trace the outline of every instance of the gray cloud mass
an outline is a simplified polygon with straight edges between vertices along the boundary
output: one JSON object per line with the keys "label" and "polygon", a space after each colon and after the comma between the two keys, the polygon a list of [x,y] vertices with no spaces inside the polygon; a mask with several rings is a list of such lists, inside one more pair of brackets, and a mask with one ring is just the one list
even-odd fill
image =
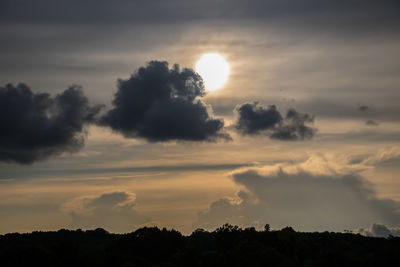
{"label": "gray cloud mass", "polygon": [[277,22],[281,24],[301,28],[311,28],[331,33],[338,32],[356,32],[360,33],[381,30],[394,32],[398,30],[400,3],[395,0],[376,1],[372,0],[331,1],[325,0],[305,0],[301,1],[283,0],[252,0],[248,1],[234,0],[229,1],[229,8],[227,8],[227,2],[222,0],[206,0],[202,1],[180,0],[157,1],[151,0],[143,2],[135,0],[131,1],[125,0],[108,1],[102,0],[73,1],[61,0],[57,1],[45,0],[30,1],[26,0],[1,0],[0,5],[0,21],[7,23],[57,23],[82,24],[86,23],[101,24],[145,23],[149,24],[162,23],[173,23],[185,21],[206,20],[214,19],[219,20],[241,20],[252,19],[257,20],[261,23],[268,23]]}
{"label": "gray cloud mass", "polygon": [[114,130],[121,133],[126,137],[131,138],[140,137],[152,142],[175,140],[198,141],[212,141],[218,138],[230,139],[228,135],[222,132],[224,125],[223,119],[213,119],[211,108],[200,99],[205,93],[202,78],[192,70],[187,68],[181,69],[176,64],[170,70],[167,62],[151,61],[146,67],[142,67],[128,79],[118,81],[118,90],[113,101],[113,108],[100,119],[100,125],[109,126]]}
{"label": "gray cloud mass", "polygon": [[195,226],[210,229],[214,229],[220,225],[227,222],[243,226],[261,226],[267,222],[274,227],[292,226],[296,229],[304,231],[323,231],[327,230],[340,231],[347,229],[356,229],[362,226],[370,225],[375,222],[380,222],[391,226],[400,224],[400,203],[394,200],[377,198],[372,186],[359,175],[325,175],[315,174],[305,171],[300,171],[296,173],[290,173],[280,170],[275,173],[261,174],[257,171],[251,169],[233,174],[233,181],[245,188],[238,193],[240,202],[233,202],[225,198],[219,200],[211,204],[209,210],[201,213]]}
{"label": "gray cloud mass", "polygon": [[262,107],[257,101],[236,106],[235,111],[237,117],[237,121],[235,127],[238,131],[244,135],[250,135],[265,134],[274,139],[285,140],[296,140],[311,139],[315,134],[317,129],[305,125],[314,122],[314,116],[304,113],[300,113],[293,109],[289,109],[284,118],[274,104],[267,107]]}
{"label": "gray cloud mass", "polygon": [[263,130],[273,129],[276,125],[282,121],[282,117],[280,113],[277,109],[275,105],[271,105],[266,108],[258,104],[258,102],[254,102],[252,103],[247,103],[239,105],[235,108],[238,118],[236,125],[236,129],[241,131],[243,133],[252,135],[253,134],[259,134],[260,131]]}
{"label": "gray cloud mass", "polygon": [[355,232],[366,236],[373,237],[381,237],[388,238],[390,235],[399,237],[400,235],[400,228],[398,227],[388,227],[383,224],[378,223],[374,223],[370,228],[361,228],[356,230]]}
{"label": "gray cloud mass", "polygon": [[150,218],[139,213],[134,209],[135,205],[136,195],[130,192],[120,191],[116,191],[114,192],[104,193],[100,195],[76,198],[68,201],[62,205],[62,210],[70,215],[72,220],[71,227],[78,228],[91,229],[101,227],[114,232],[129,232],[134,230],[139,225],[150,221]]}
{"label": "gray cloud mass", "polygon": [[91,107],[88,100],[79,86],[72,86],[60,94],[56,95],[53,99],[48,93],[33,93],[27,85],[21,84],[15,86],[8,84],[4,87],[0,87],[0,124],[3,128],[0,132],[0,161],[30,164],[36,161],[45,159],[52,155],[58,155],[64,152],[76,152],[84,145],[85,127],[88,123],[94,122],[95,118],[102,106]]}

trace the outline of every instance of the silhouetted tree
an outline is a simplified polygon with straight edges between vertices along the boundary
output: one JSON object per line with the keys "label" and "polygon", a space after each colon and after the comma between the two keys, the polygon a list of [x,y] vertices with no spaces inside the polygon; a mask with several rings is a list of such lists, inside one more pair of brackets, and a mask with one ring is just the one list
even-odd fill
{"label": "silhouetted tree", "polygon": [[400,238],[392,236],[388,238],[374,238],[348,233],[333,233],[329,232],[315,233],[303,233],[294,231],[290,226],[278,231],[259,231],[253,227],[249,227],[244,230],[231,224],[225,224],[211,232],[198,228],[189,236],[184,236],[176,230],[160,229],[156,227],[145,227],[128,234],[113,234],[101,229],[83,231],[79,229],[75,231],[63,229],[56,232],[33,232],[29,234],[22,234],[16,233],[0,235],[0,250],[1,266],[102,266],[253,266],[400,266],[400,258],[397,254],[400,250]]}
{"label": "silhouetted tree", "polygon": [[242,229],[240,228],[236,225],[232,225],[228,223],[225,223],[225,224],[215,230],[217,233],[220,232],[232,232],[239,231]]}

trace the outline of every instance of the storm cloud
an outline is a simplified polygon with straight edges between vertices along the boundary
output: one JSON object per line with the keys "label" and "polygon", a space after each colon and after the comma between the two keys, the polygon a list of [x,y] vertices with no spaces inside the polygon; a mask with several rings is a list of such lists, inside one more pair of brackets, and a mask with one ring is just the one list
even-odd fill
{"label": "storm cloud", "polygon": [[127,80],[119,79],[118,84],[118,90],[113,101],[113,108],[101,118],[100,124],[111,128],[129,138],[134,138],[138,137],[146,139],[151,142],[175,140],[196,141],[210,141],[219,138],[230,138],[227,134],[222,132],[224,125],[223,120],[213,118],[211,107],[206,105],[201,98],[205,95],[205,91],[202,78],[193,70],[186,68],[181,69],[176,63],[170,70],[167,62],[151,61],[146,67],[142,67]]}
{"label": "storm cloud", "polygon": [[281,114],[277,109],[275,105],[271,105],[267,107],[262,106],[257,102],[253,102],[251,103],[247,103],[236,106],[234,112],[236,113],[237,119],[235,127],[242,135],[255,135],[264,134],[269,136],[270,138],[282,140],[296,140],[311,139],[315,134],[317,130],[305,124],[314,122],[314,116],[306,113],[300,113],[293,109],[289,109],[284,117]]}
{"label": "storm cloud", "polygon": [[199,219],[194,226],[210,229],[227,222],[243,226],[255,226],[262,227],[266,222],[272,226],[280,228],[288,225],[303,231],[342,231],[346,229],[355,229],[370,225],[375,222],[380,222],[390,226],[397,226],[400,222],[400,203],[394,200],[378,198],[372,185],[362,177],[355,174],[315,173],[310,170],[295,169],[287,167],[278,166],[272,169],[252,168],[238,171],[232,175],[234,182],[239,185],[245,187],[237,195],[237,201],[223,198],[211,204],[209,210],[199,214]]}
{"label": "storm cloud", "polygon": [[102,107],[100,106],[91,107],[88,100],[79,86],[72,86],[53,98],[48,93],[34,93],[26,84],[20,84],[15,86],[8,84],[4,87],[0,87],[0,124],[2,129],[0,133],[0,161],[28,164],[41,160],[53,155],[58,155],[64,152],[75,152],[84,146],[85,126],[95,120],[96,115]]}

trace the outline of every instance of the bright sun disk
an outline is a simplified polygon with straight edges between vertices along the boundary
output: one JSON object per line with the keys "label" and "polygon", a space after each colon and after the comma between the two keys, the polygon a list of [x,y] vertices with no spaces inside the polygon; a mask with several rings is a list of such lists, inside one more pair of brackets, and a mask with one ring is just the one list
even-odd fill
{"label": "bright sun disk", "polygon": [[230,71],[229,65],[225,59],[220,55],[216,53],[209,53],[207,54],[203,54],[201,58],[197,62],[195,67],[197,72],[200,74],[204,81],[205,88],[210,91],[214,91],[222,87],[226,82],[228,78]]}

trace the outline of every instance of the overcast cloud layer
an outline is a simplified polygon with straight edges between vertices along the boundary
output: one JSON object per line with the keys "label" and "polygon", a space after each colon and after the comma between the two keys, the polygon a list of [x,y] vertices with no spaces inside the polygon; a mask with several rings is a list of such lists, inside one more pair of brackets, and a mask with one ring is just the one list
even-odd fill
{"label": "overcast cloud layer", "polygon": [[230,1],[218,0],[193,1],[181,0],[160,1],[152,0],[144,2],[136,0],[132,1],[125,0],[109,1],[104,0],[74,1],[66,1],[39,0],[34,2],[27,0],[1,0],[0,5],[1,14],[0,18],[4,22],[57,23],[94,23],[98,24],[111,23],[160,23],[189,21],[213,19],[224,20],[239,20],[254,19],[263,21],[268,23],[277,22],[299,27],[305,26],[317,29],[328,29],[332,31],[363,32],[368,32],[377,30],[394,31],[398,29],[400,20],[398,16],[400,5],[397,0],[385,0],[381,1],[367,0],[336,1],[318,0],[293,1],[289,0],[254,0],[246,1],[234,0]]}

